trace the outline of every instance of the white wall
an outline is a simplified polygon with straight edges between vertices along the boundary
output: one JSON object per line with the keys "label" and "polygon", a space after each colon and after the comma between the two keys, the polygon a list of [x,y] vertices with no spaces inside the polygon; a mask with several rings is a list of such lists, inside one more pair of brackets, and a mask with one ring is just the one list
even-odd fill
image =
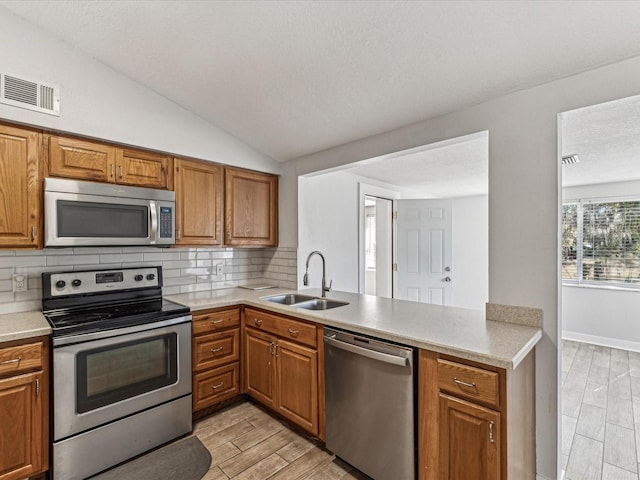
{"label": "white wall", "polygon": [[[640,312],[640,290],[625,290],[584,286],[562,285],[562,338],[633,350],[640,351],[640,324],[636,321]],[[563,202],[582,199],[591,199],[640,198],[640,181],[621,182],[563,188]]]}
{"label": "white wall", "polygon": [[58,117],[0,104],[0,118],[12,121],[168,152],[273,173],[280,173],[280,165],[272,159],[247,145],[229,134],[154,92],[98,62],[79,50],[48,34],[0,6],[0,68],[2,72],[61,86],[61,113]]}
{"label": "white wall", "polygon": [[453,279],[453,305],[465,308],[484,309],[489,297],[488,292],[489,263],[488,254],[488,197],[486,195],[468,197],[454,198],[452,204],[452,268],[451,275]]}
{"label": "white wall", "polygon": [[[358,178],[345,172],[334,172],[306,178],[300,177],[299,202],[300,212],[304,212],[299,220],[298,273],[299,286],[303,289],[302,280],[305,270],[305,262],[308,254],[315,250],[321,251],[326,258],[326,273],[327,283],[333,279],[333,289],[350,292],[358,292]],[[309,263],[309,287],[320,287],[322,275],[322,261],[315,255]]]}
{"label": "white wall", "polygon": [[[536,347],[536,409],[537,471],[539,478],[556,479],[559,470],[558,447],[559,432],[558,351],[560,300],[559,224],[560,192],[560,155],[558,114],[573,109],[640,94],[640,56],[527,90],[513,93],[454,113],[347,144],[288,162],[284,166],[282,189],[287,191],[288,198],[295,198],[297,176],[484,130],[489,132],[489,302],[536,307],[543,309],[543,337]],[[283,245],[297,244],[297,203],[281,203],[281,215],[291,220],[280,232]]]}

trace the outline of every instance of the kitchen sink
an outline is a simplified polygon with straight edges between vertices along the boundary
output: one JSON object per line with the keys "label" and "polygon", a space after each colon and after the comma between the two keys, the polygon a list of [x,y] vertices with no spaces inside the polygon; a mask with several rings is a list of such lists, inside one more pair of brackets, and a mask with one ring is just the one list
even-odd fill
{"label": "kitchen sink", "polygon": [[318,298],[313,298],[313,299],[299,303],[294,304],[295,307],[300,308],[311,310],[326,310],[350,304],[347,302],[330,299]]}
{"label": "kitchen sink", "polygon": [[286,294],[274,295],[260,298],[263,300],[310,310],[325,310],[347,305],[349,303],[332,299],[320,298],[308,295],[293,293]]}
{"label": "kitchen sink", "polygon": [[287,305],[291,305],[312,300],[316,297],[313,296],[300,294],[291,293],[289,294],[284,294],[262,297],[262,299],[270,302],[282,304]]}

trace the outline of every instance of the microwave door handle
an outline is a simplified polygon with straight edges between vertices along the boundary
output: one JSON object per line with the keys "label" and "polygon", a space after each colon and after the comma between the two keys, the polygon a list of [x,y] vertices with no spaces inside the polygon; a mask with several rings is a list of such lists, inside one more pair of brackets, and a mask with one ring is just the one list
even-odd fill
{"label": "microwave door handle", "polygon": [[156,201],[152,200],[149,203],[149,210],[150,220],[151,226],[149,234],[150,243],[155,244],[157,239],[158,227],[157,210],[158,206]]}

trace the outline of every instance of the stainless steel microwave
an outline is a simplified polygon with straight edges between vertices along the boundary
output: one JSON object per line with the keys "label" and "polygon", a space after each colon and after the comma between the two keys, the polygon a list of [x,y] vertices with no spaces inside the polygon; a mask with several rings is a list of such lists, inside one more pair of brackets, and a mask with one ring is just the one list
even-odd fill
{"label": "stainless steel microwave", "polygon": [[171,191],[56,178],[44,178],[44,211],[45,247],[82,246],[108,246],[141,245],[166,246],[175,244],[175,193]]}

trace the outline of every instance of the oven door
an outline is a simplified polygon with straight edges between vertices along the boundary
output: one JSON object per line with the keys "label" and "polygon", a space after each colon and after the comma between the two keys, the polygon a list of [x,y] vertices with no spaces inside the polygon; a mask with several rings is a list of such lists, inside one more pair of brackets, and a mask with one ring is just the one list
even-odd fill
{"label": "oven door", "polygon": [[53,359],[54,413],[54,441],[59,440],[191,393],[191,323],[187,322],[153,329],[154,324],[146,325],[144,331],[117,335],[118,330],[111,331],[117,336],[68,345],[54,347]]}

